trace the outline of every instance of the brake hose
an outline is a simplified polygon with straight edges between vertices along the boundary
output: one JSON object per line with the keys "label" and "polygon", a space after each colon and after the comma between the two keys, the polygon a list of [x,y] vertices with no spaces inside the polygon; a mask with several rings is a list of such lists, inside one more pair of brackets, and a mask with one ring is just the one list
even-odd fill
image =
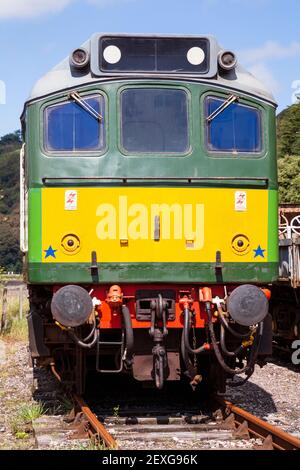
{"label": "brake hose", "polygon": [[123,305],[122,308],[123,323],[125,328],[126,340],[126,352],[125,363],[128,368],[132,366],[133,361],[134,341],[134,337],[133,333],[132,322],[130,312],[127,306]]}
{"label": "brake hose", "polygon": [[225,329],[223,325],[221,325],[220,338],[221,349],[225,355],[231,357],[236,356],[240,353],[241,353],[243,349],[243,345],[241,345],[233,351],[229,351],[226,346],[225,339]]}
{"label": "brake hose", "polygon": [[219,315],[219,317],[223,326],[234,336],[238,338],[245,338],[249,337],[251,333],[250,331],[246,333],[240,333],[231,328],[225,318],[224,313],[221,307],[217,307]]}
{"label": "brake hose", "polygon": [[225,362],[220,351],[216,338],[213,324],[212,319],[212,315],[211,311],[210,302],[206,302],[206,309],[208,317],[208,322],[209,330],[215,354],[218,361],[221,366],[228,374],[233,375],[238,375],[246,372],[252,369],[253,365],[254,365],[259,346],[261,340],[263,329],[263,322],[260,322],[259,327],[259,332],[258,332],[251,350],[249,362],[242,368],[238,369],[233,369],[228,366]]}
{"label": "brake hose", "polygon": [[91,349],[96,343],[99,335],[99,331],[97,328],[94,333],[94,337],[92,341],[90,343],[86,343],[79,339],[73,331],[69,330],[67,330],[68,333],[74,342],[79,346],[84,348]]}
{"label": "brake hose", "polygon": [[182,330],[181,341],[181,352],[183,360],[184,363],[186,368],[186,372],[185,375],[187,375],[192,381],[197,374],[197,370],[196,367],[194,367],[189,357],[189,355],[185,346],[184,337],[184,329]]}

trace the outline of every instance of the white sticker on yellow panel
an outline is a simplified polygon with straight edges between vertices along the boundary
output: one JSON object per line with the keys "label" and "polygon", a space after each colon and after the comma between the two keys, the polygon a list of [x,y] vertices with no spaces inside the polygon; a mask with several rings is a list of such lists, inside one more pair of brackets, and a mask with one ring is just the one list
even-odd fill
{"label": "white sticker on yellow panel", "polygon": [[65,193],[65,210],[77,210],[77,191],[75,190],[66,190]]}
{"label": "white sticker on yellow panel", "polygon": [[235,210],[238,211],[246,211],[247,209],[247,195],[245,191],[236,191],[235,194]]}

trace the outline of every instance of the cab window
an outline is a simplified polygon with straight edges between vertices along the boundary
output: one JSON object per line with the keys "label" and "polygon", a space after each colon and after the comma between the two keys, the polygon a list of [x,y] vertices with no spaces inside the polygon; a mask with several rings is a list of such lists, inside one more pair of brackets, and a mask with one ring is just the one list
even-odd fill
{"label": "cab window", "polygon": [[72,101],[61,103],[47,107],[44,113],[45,143],[46,150],[52,152],[86,152],[103,150],[105,146],[105,126],[104,122],[105,110],[105,102],[103,96],[99,95],[93,96],[82,96],[76,101]]}
{"label": "cab window", "polygon": [[121,140],[122,148],[128,153],[158,153],[179,154],[186,153],[189,148],[188,113],[188,101],[186,92],[182,90],[151,88],[138,88],[136,89],[126,89],[121,94]]}
{"label": "cab window", "polygon": [[[247,153],[261,153],[262,147],[261,111],[257,108],[235,102],[229,104],[225,109],[220,108],[225,101],[224,99],[213,97],[207,97],[205,101],[206,142],[208,150],[214,152]],[[220,110],[219,114],[217,110]]]}

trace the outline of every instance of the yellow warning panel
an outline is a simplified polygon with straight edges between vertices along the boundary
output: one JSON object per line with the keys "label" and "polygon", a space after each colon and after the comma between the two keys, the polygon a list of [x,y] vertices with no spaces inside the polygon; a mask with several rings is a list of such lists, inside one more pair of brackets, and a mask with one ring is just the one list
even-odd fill
{"label": "yellow warning panel", "polygon": [[74,263],[91,261],[91,252],[96,250],[98,262],[215,262],[217,250],[221,252],[223,262],[268,262],[267,242],[268,232],[268,191],[260,189],[238,190],[230,188],[205,188],[107,187],[105,188],[43,188],[42,193],[42,262]]}

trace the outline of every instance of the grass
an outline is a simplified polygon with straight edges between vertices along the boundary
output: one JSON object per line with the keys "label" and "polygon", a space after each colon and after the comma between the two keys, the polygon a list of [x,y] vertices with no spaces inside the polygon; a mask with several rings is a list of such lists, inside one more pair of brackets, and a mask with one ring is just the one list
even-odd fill
{"label": "grass", "polygon": [[119,417],[120,405],[116,405],[113,409],[113,416],[115,417]]}
{"label": "grass", "polygon": [[6,282],[9,281],[13,280],[17,280],[22,281],[23,279],[23,275],[21,274],[14,274],[13,276],[9,275],[2,270],[1,270],[2,268],[0,266],[0,286]]}
{"label": "grass", "polygon": [[65,414],[72,412],[70,411],[74,408],[74,404],[71,398],[68,397],[68,396],[61,393],[57,395],[57,397],[58,403],[54,405],[54,407],[49,409],[50,413],[56,415],[67,415]]}
{"label": "grass", "polygon": [[72,448],[72,450],[76,450],[97,451],[102,450],[100,451],[110,450],[114,450],[112,449],[108,449],[106,445],[103,443],[96,440],[92,441],[87,442],[89,443],[76,443]]}
{"label": "grass", "polygon": [[19,416],[22,421],[26,423],[27,423],[31,422],[40,417],[46,412],[44,405],[40,403],[33,403],[31,404],[27,404],[22,407],[19,411]]}
{"label": "grass", "polygon": [[17,439],[25,439],[29,438],[32,431],[32,422],[42,416],[46,411],[43,405],[39,403],[31,403],[29,404],[25,404],[20,407],[11,419],[10,424],[11,430]]}
{"label": "grass", "polygon": [[18,296],[8,299],[8,308],[6,325],[4,330],[0,335],[8,340],[19,341],[27,341],[28,333],[26,316],[29,306],[27,300],[23,302],[23,314],[21,319],[19,316],[19,301]]}

